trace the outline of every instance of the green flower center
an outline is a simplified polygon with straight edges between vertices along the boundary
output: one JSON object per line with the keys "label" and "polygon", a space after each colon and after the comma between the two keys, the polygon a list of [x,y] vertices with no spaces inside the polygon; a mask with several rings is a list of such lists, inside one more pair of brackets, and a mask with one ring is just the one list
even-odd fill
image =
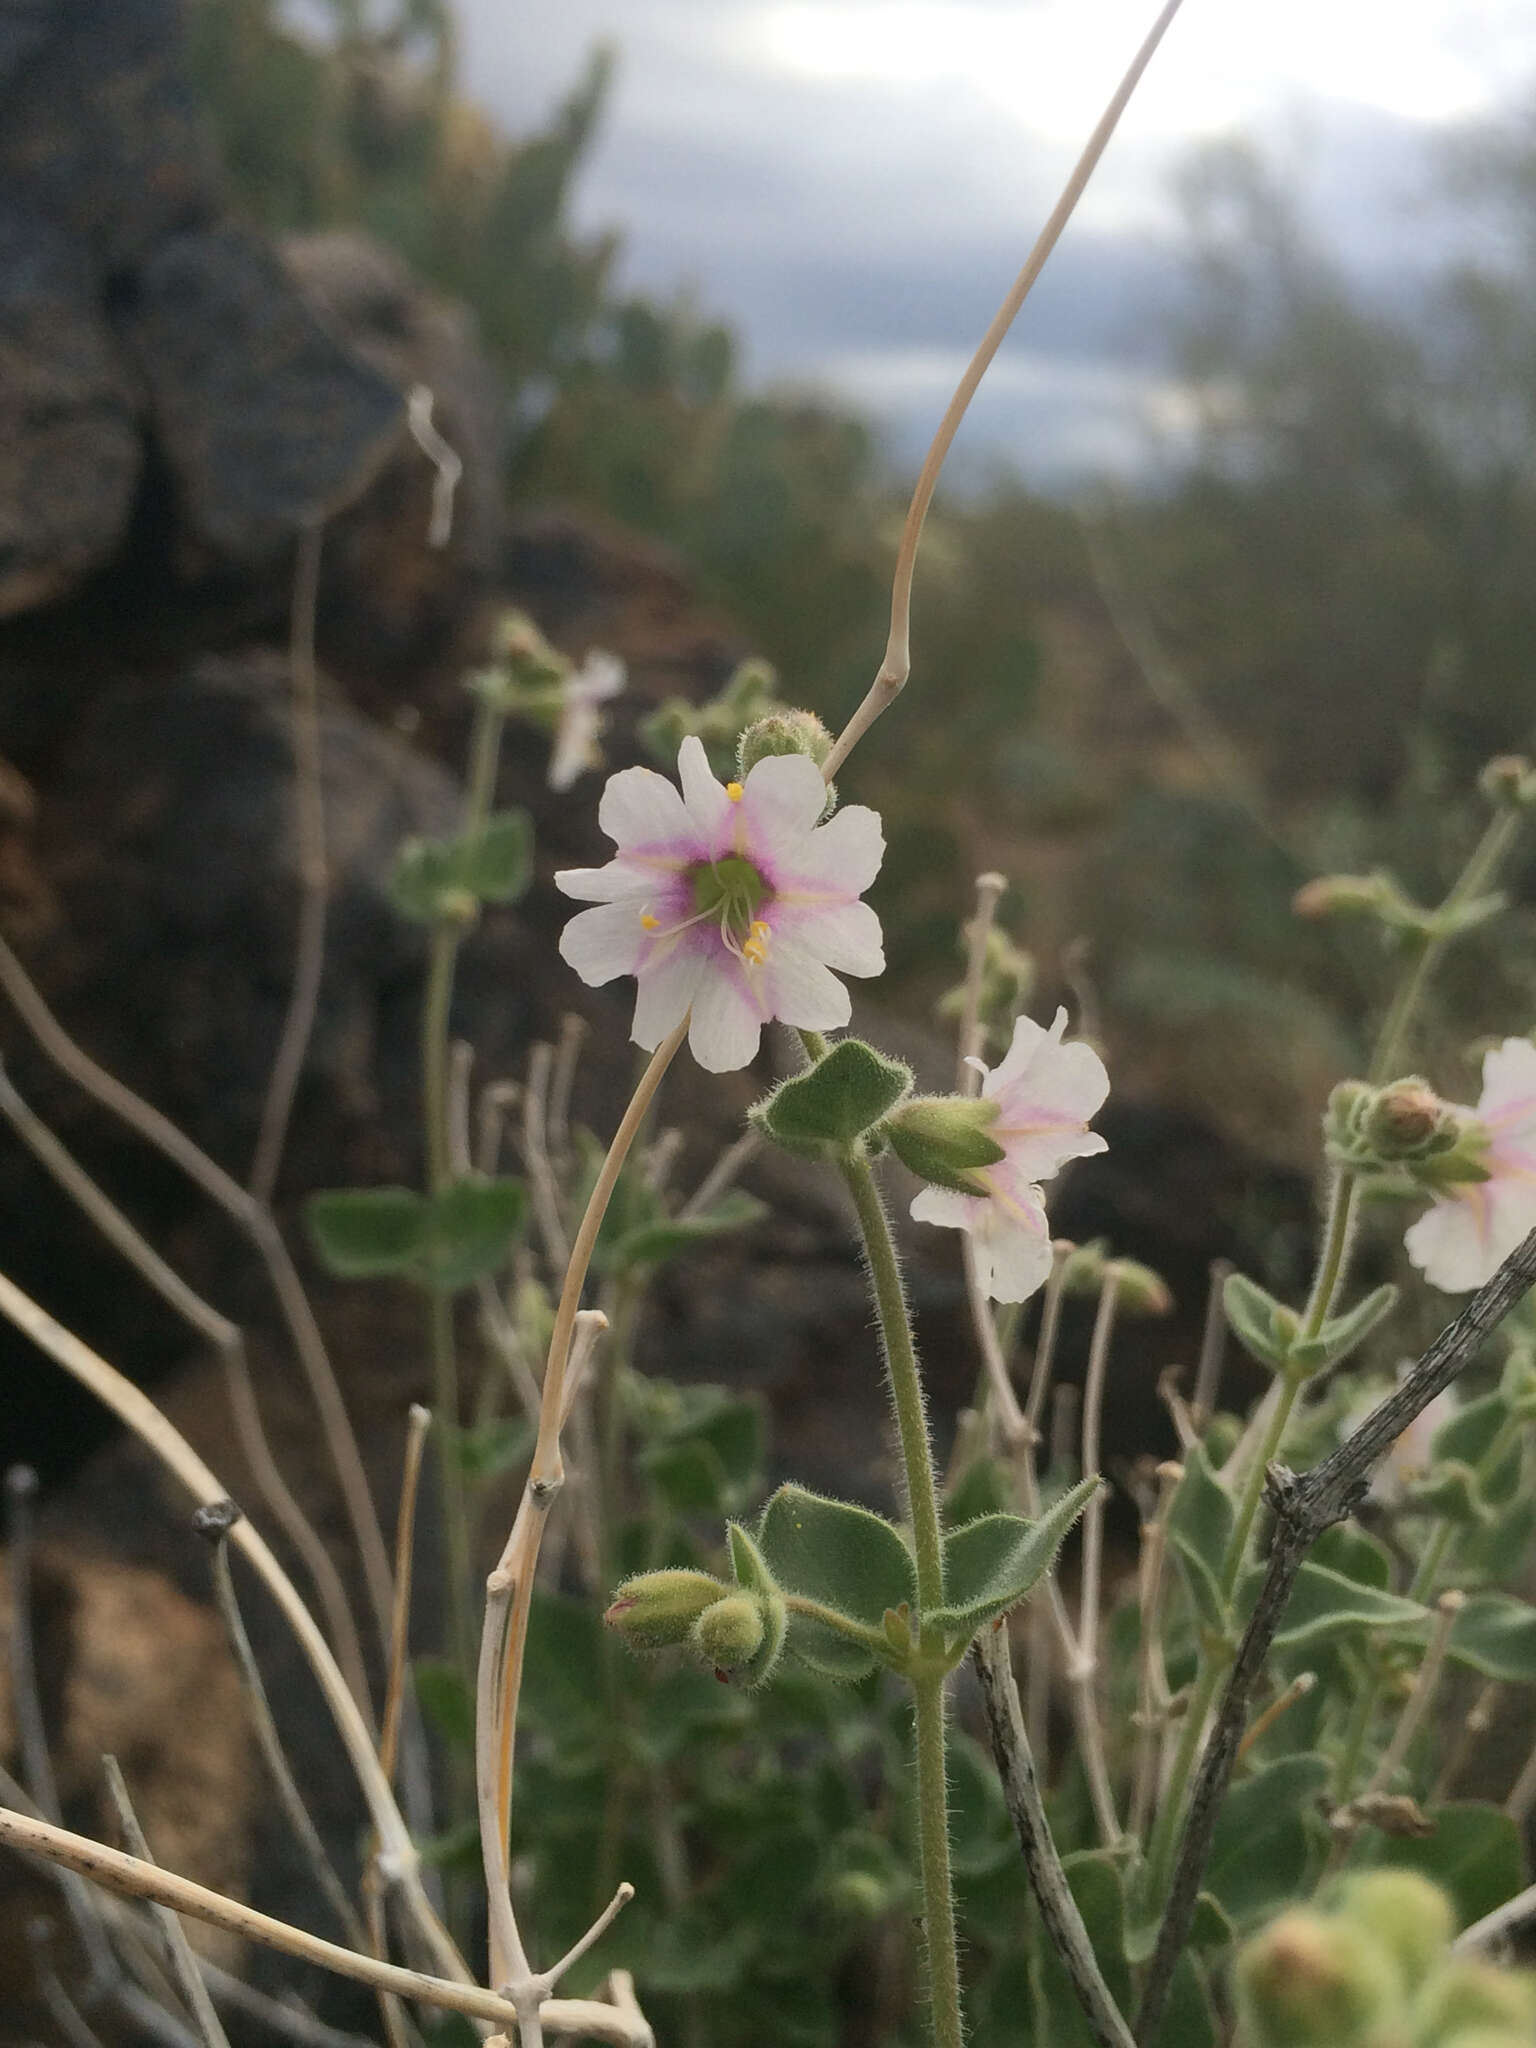
{"label": "green flower center", "polygon": [[719,925],[724,936],[739,948],[748,941],[758,908],[769,893],[767,885],[753,864],[741,856],[732,855],[697,869],[692,878],[695,905],[698,913]]}

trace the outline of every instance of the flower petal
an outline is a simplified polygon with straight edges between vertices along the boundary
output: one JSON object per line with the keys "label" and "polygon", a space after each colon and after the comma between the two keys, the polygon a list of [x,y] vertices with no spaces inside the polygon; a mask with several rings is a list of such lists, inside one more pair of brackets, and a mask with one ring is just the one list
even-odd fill
{"label": "flower petal", "polygon": [[554,877],[557,888],[570,897],[591,902],[610,902],[652,892],[657,888],[657,874],[654,868],[640,868],[621,859],[609,862],[600,868],[582,868],[557,871]]}
{"label": "flower petal", "polygon": [[786,938],[839,972],[865,977],[882,974],[885,967],[881,926],[873,908],[861,902],[824,905],[790,901],[779,901],[772,916],[775,933],[783,932]]}
{"label": "flower petal", "polygon": [[598,986],[618,976],[636,972],[646,935],[633,902],[626,901],[604,902],[571,918],[560,935],[559,953],[588,986]]}
{"label": "flower petal", "polygon": [[1497,1140],[1536,1140],[1536,1044],[1525,1038],[1510,1037],[1488,1052],[1484,1060],[1482,1091],[1476,1113],[1493,1128]]}
{"label": "flower petal", "polygon": [[[985,1233],[985,1252],[989,1255],[990,1273],[982,1275],[984,1288],[991,1299],[1003,1302],[1020,1302],[1032,1296],[1049,1278],[1053,1261],[1050,1236],[1043,1207],[1038,1213],[1038,1228],[1018,1218],[995,1212],[992,1228]],[[978,1264],[982,1264],[983,1244],[977,1240]]]}
{"label": "flower petal", "polygon": [[598,821],[603,832],[613,839],[623,853],[659,854],[684,859],[701,857],[699,835],[674,784],[649,768],[631,767],[609,777],[599,804]]}
{"label": "flower petal", "polygon": [[970,1229],[978,1213],[986,1207],[984,1199],[966,1195],[958,1190],[928,1185],[913,1200],[909,1209],[913,1219],[944,1227]]}
{"label": "flower petal", "polygon": [[723,960],[703,976],[693,1004],[689,1044],[696,1060],[709,1072],[733,1071],[747,1065],[757,1054],[764,1016],[737,973],[729,972]]}
{"label": "flower petal", "polygon": [[867,807],[854,805],[841,808],[827,824],[818,827],[775,866],[774,884],[782,895],[824,897],[837,902],[850,902],[868,888],[879,871],[885,846],[879,814]]}
{"label": "flower petal", "polygon": [[849,1021],[851,1006],[847,990],[833,973],[800,944],[775,934],[770,940],[767,962],[759,971],[765,1013],[797,1028],[821,1031],[838,1028]]}
{"label": "flower petal", "polygon": [[806,755],[772,756],[756,763],[747,776],[739,809],[739,829],[743,835],[743,851],[769,876],[793,861],[796,851],[815,829],[827,801],[827,788],[819,768]]}
{"label": "flower petal", "polygon": [[639,968],[636,1004],[631,1032],[632,1040],[646,1050],[653,1050],[683,1019],[692,1004],[709,963],[706,955],[696,948],[682,943],[662,951]]}
{"label": "flower petal", "polygon": [[695,839],[707,858],[716,858],[728,848],[733,832],[733,817],[736,809],[725,788],[713,775],[701,739],[691,734],[683,741],[679,751],[678,768],[683,800]]}

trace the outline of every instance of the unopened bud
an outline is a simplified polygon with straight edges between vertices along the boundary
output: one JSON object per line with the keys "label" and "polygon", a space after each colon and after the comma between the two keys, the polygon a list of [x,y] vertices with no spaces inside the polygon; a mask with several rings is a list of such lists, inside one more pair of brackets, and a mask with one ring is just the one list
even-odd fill
{"label": "unopened bud", "polygon": [[1063,1293],[1073,1295],[1096,1295],[1101,1291],[1107,1262],[1107,1240],[1099,1239],[1069,1249],[1061,1268],[1061,1286]]}
{"label": "unopened bud", "polygon": [[988,1192],[979,1170],[1003,1160],[1006,1152],[989,1134],[998,1117],[998,1103],[981,1098],[946,1096],[913,1098],[900,1106],[882,1127],[894,1152],[911,1171],[930,1183],[974,1195]]}
{"label": "unopened bud", "polygon": [[1525,756],[1505,755],[1490,760],[1480,774],[1479,786],[1484,796],[1496,806],[1524,808],[1536,803],[1536,770]]}
{"label": "unopened bud", "polygon": [[1352,1878],[1339,1891],[1335,1911],[1352,1925],[1365,1929],[1384,1949],[1396,1965],[1406,1988],[1415,1992],[1444,1957],[1457,1927],[1448,1895],[1428,1879],[1412,1871],[1383,1869]]}
{"label": "unopened bud", "polygon": [[1399,1991],[1391,1961],[1375,1941],[1351,1927],[1306,1909],[1284,1913],[1242,1951],[1236,1971],[1240,2011],[1252,2048],[1363,2048],[1374,2026],[1390,2014]]}
{"label": "unopened bud", "polygon": [[773,713],[757,720],[741,733],[738,743],[738,765],[742,780],[758,762],[766,758],[793,755],[806,755],[820,767],[832,749],[833,736],[818,717],[810,711],[797,709]]}
{"label": "unopened bud", "polygon": [[1386,877],[1339,874],[1319,877],[1305,884],[1293,897],[1292,908],[1296,915],[1313,919],[1344,915],[1364,915],[1378,912],[1385,906],[1387,885]]}
{"label": "unopened bud", "polygon": [[1420,1077],[1410,1077],[1381,1088],[1358,1116],[1359,1133],[1372,1152],[1385,1161],[1407,1159],[1429,1148],[1444,1149],[1455,1139],[1456,1113]]}
{"label": "unopened bud", "polygon": [[762,1602],[751,1594],[736,1592],[716,1600],[698,1615],[691,1632],[692,1645],[708,1663],[727,1671],[749,1662],[761,1646],[765,1631]]}
{"label": "unopened bud", "polygon": [[1135,1260],[1116,1258],[1108,1269],[1114,1276],[1117,1286],[1117,1300],[1120,1313],[1134,1317],[1158,1317],[1170,1313],[1174,1305],[1174,1298],[1166,1282],[1149,1266]]}
{"label": "unopened bud", "polygon": [[1497,2033],[1506,2031],[1528,2042],[1536,2022],[1536,1979],[1528,1973],[1505,1969],[1470,1959],[1452,1959],[1426,1983],[1414,2007],[1414,2018],[1420,2039],[1433,2042],[1461,2040],[1463,2034],[1484,2029]]}
{"label": "unopened bud", "polygon": [[554,649],[531,618],[519,611],[508,611],[499,621],[496,634],[496,651],[513,672],[517,681],[526,687],[548,686],[561,680],[569,666],[565,658]]}
{"label": "unopened bud", "polygon": [[728,1589],[708,1574],[687,1568],[670,1568],[641,1574],[622,1583],[603,1621],[639,1649],[660,1649],[686,1640],[700,1616],[711,1606],[720,1602]]}
{"label": "unopened bud", "polygon": [[851,1919],[874,1920],[883,1915],[891,1904],[891,1888],[872,1872],[863,1870],[846,1870],[834,1876],[825,1887],[827,1903],[833,1912]]}

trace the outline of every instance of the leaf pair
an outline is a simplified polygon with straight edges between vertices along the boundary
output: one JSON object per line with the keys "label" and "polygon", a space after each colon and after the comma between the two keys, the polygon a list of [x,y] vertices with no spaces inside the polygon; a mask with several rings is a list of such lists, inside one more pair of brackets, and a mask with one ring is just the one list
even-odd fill
{"label": "leaf pair", "polygon": [[344,1278],[401,1277],[436,1290],[453,1291],[497,1270],[507,1261],[512,1241],[523,1225],[527,1192],[516,1178],[458,1180],[431,1197],[401,1186],[321,1192],[309,1198],[305,1219],[318,1255],[332,1273]]}
{"label": "leaf pair", "polygon": [[1231,1274],[1223,1287],[1223,1305],[1228,1325],[1245,1349],[1256,1361],[1294,1380],[1304,1380],[1346,1358],[1395,1307],[1399,1291],[1391,1284],[1379,1287],[1343,1314],[1328,1319],[1314,1336],[1304,1335],[1300,1316],[1242,1274]]}

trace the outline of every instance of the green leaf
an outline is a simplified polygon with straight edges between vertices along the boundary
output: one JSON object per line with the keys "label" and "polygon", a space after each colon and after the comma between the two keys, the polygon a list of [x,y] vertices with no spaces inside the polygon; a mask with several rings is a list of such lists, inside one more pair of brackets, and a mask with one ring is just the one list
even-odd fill
{"label": "green leaf", "polygon": [[1317,1337],[1296,1343],[1291,1348],[1289,1356],[1292,1365],[1312,1371],[1337,1363],[1358,1347],[1376,1326],[1392,1312],[1399,1298],[1399,1290],[1390,1283],[1376,1289],[1344,1314],[1326,1321]]}
{"label": "green leaf", "polygon": [[985,1515],[1004,1511],[1010,1494],[997,1461],[982,1456],[969,1464],[942,1502],[942,1516],[947,1529],[956,1529]]}
{"label": "green leaf", "polygon": [[916,1603],[916,1574],[912,1555],[896,1528],[866,1508],[817,1495],[792,1483],[778,1489],[766,1506],[759,1531],[760,1550],[780,1588],[821,1604],[873,1631],[880,1631],[885,1610]]}
{"label": "green leaf", "polygon": [[456,862],[461,885],[483,901],[506,904],[522,894],[531,880],[533,861],[533,825],[528,812],[518,809],[492,814],[478,833],[467,835],[448,849]]}
{"label": "green leaf", "polygon": [[1392,1570],[1391,1555],[1385,1545],[1352,1522],[1346,1521],[1329,1526],[1313,1545],[1308,1562],[1324,1567],[1358,1583],[1383,1591],[1390,1591]]}
{"label": "green leaf", "polygon": [[311,1196],[305,1206],[306,1223],[315,1249],[328,1270],[342,1278],[367,1278],[412,1272],[426,1235],[426,1204],[422,1196],[404,1187],[390,1186],[367,1189],[326,1191]]}
{"label": "green leaf", "polygon": [[778,1590],[772,1574],[755,1540],[738,1522],[727,1523],[727,1536],[733,1576],[737,1585],[746,1590],[769,1596]]}
{"label": "green leaf", "polygon": [[[472,1479],[482,1481],[523,1466],[531,1452],[537,1435],[536,1427],[525,1415],[498,1417],[481,1424],[461,1428],[455,1433],[454,1444],[461,1470]],[[452,1427],[439,1422],[433,1425],[438,1428]]]}
{"label": "green leaf", "polygon": [[944,1539],[945,1605],[926,1619],[969,1641],[987,1622],[1021,1602],[1053,1564],[1064,1537],[1102,1484],[1096,1475],[1082,1481],[1036,1521],[1010,1515],[986,1515],[951,1532]]}
{"label": "green leaf", "polygon": [[1437,1464],[1443,1460],[1453,1460],[1476,1468],[1491,1449],[1510,1412],[1502,1393],[1496,1392],[1462,1404],[1434,1433],[1431,1446],[1431,1465]]}
{"label": "green leaf", "polygon": [[1536,1607],[1504,1594],[1489,1591],[1471,1596],[1454,1620],[1446,1654],[1490,1679],[1523,1684],[1536,1683]]}
{"label": "green leaf", "polygon": [[432,1198],[428,1214],[423,1278],[436,1287],[451,1292],[499,1269],[509,1258],[512,1240],[522,1223],[526,1208],[526,1192],[520,1180],[505,1178],[490,1180],[467,1178],[449,1185]]}
{"label": "green leaf", "polygon": [[793,1150],[819,1153],[828,1150],[843,1152],[887,1116],[911,1086],[911,1071],[857,1039],[843,1039],[806,1073],[786,1081],[753,1112],[754,1119],[776,1140]]}
{"label": "green leaf", "polygon": [[387,890],[397,910],[415,922],[434,923],[443,915],[445,902],[462,890],[453,843],[414,836],[401,844]]}
{"label": "green leaf", "polygon": [[1430,1808],[1427,1816],[1435,1825],[1432,1833],[1422,1837],[1374,1837],[1377,1863],[1414,1870],[1444,1887],[1452,1896],[1460,1923],[1467,1927],[1517,1894],[1526,1882],[1520,1827],[1497,1806],[1467,1801]]}
{"label": "green leaf", "polygon": [[1175,1492],[1168,1511],[1167,1528],[1169,1538],[1179,1550],[1199,1559],[1218,1582],[1235,1529],[1236,1513],[1231,1495],[1212,1467],[1203,1443],[1191,1445],[1183,1456],[1184,1476]]}
{"label": "green leaf", "polygon": [[791,1615],[787,1631],[786,1648],[812,1671],[825,1678],[843,1684],[857,1683],[875,1670],[877,1661],[874,1653],[856,1641],[827,1626],[801,1615]]}
{"label": "green leaf", "polygon": [[1365,1584],[1310,1561],[1302,1565],[1275,1639],[1275,1647],[1283,1649],[1308,1645],[1360,1628],[1410,1628],[1425,1622],[1429,1611],[1418,1603]]}
{"label": "green leaf", "polygon": [[684,1515],[721,1514],[726,1506],[726,1476],[719,1456],[707,1442],[691,1438],[650,1446],[640,1454],[638,1463],[673,1513]]}
{"label": "green leaf", "polygon": [[419,1659],[413,1664],[412,1673],[418,1701],[425,1719],[447,1745],[469,1752],[473,1750],[475,1727],[474,1702],[467,1680],[457,1666],[441,1659]]}
{"label": "green leaf", "polygon": [[1230,1789],[1218,1819],[1204,1885],[1231,1920],[1241,1927],[1275,1911],[1300,1891],[1312,1849],[1305,1818],[1329,1781],[1330,1771],[1326,1758],[1311,1753],[1281,1757]]}
{"label": "green leaf", "polygon": [[767,1214],[767,1205],[745,1191],[732,1191],[708,1212],[689,1218],[663,1218],[623,1232],[606,1251],[603,1263],[608,1270],[621,1273],[639,1266],[657,1264],[711,1238],[748,1227]]}
{"label": "green leaf", "polygon": [[1243,1275],[1234,1272],[1226,1280],[1223,1290],[1223,1306],[1229,1326],[1244,1348],[1259,1362],[1272,1369],[1283,1368],[1300,1325],[1296,1314]]}

